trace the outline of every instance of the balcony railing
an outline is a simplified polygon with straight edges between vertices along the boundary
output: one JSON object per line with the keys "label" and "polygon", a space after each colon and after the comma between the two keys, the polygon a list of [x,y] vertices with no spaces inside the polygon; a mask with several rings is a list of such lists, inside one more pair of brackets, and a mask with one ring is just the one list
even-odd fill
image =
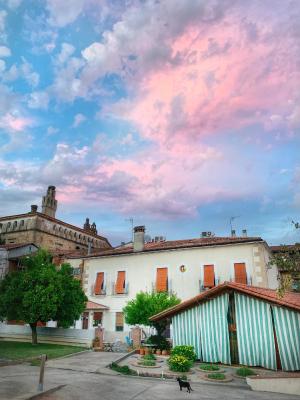
{"label": "balcony railing", "polygon": [[[202,292],[211,288],[212,287],[205,287],[204,285],[204,281],[200,279],[199,282],[199,291]],[[215,285],[213,286],[217,286],[220,282],[220,278],[219,277],[215,277]]]}
{"label": "balcony railing", "polygon": [[102,289],[99,291],[101,292],[95,293],[95,285],[93,284],[91,288],[91,295],[95,296],[106,295],[106,285],[104,284]]}
{"label": "balcony railing", "polygon": [[121,293],[117,293],[116,290],[116,285],[113,281],[112,286],[112,295],[127,295],[129,292],[129,282],[127,282],[125,283],[125,287],[123,288],[123,292]]}
{"label": "balcony railing", "polygon": [[[173,294],[172,284],[172,280],[170,279],[168,279],[166,292],[170,293],[168,294]],[[152,290],[153,292],[157,292],[156,282],[152,282]]]}

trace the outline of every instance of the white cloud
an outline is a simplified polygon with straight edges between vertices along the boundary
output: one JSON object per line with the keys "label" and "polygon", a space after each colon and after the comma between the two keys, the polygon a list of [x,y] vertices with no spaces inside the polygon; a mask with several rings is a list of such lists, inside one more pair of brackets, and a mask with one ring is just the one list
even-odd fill
{"label": "white cloud", "polygon": [[6,38],[5,29],[6,25],[6,21],[7,13],[5,10],[0,10],[0,39],[1,37],[4,41]]}
{"label": "white cloud", "polygon": [[10,9],[15,9],[19,7],[22,1],[23,0],[8,0],[7,4]]}
{"label": "white cloud", "polygon": [[47,135],[50,136],[55,134],[60,131],[58,130],[60,129],[51,126],[49,126],[47,130]]}
{"label": "white cloud", "polygon": [[39,91],[35,92],[33,92],[31,93],[29,98],[28,103],[29,108],[38,109],[47,109],[49,101],[49,96],[47,92]]}
{"label": "white cloud", "polygon": [[11,56],[11,52],[9,48],[5,46],[0,46],[0,57],[7,57]]}
{"label": "white cloud", "polygon": [[68,43],[62,43],[61,50],[61,51],[57,56],[55,62],[56,64],[61,65],[65,63],[75,51],[75,47]]}
{"label": "white cloud", "polygon": [[80,124],[86,120],[86,118],[83,114],[79,113],[75,115],[72,127],[75,128],[79,126]]}
{"label": "white cloud", "polygon": [[5,61],[1,60],[0,61],[0,71],[2,74],[5,70],[6,66]]}
{"label": "white cloud", "polygon": [[47,8],[50,14],[48,21],[50,25],[58,27],[63,27],[75,21],[80,14],[82,13],[84,5],[84,0],[47,0]]}
{"label": "white cloud", "polygon": [[32,87],[36,87],[39,83],[39,75],[37,72],[33,71],[32,65],[25,60],[26,59],[22,57],[23,62],[19,68],[21,72],[23,77]]}

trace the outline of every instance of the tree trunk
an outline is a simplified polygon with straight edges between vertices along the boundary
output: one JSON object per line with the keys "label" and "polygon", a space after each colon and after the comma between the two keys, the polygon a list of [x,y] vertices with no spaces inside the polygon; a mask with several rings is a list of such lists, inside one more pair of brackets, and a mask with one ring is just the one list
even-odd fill
{"label": "tree trunk", "polygon": [[38,344],[37,339],[37,323],[34,323],[30,324],[30,325],[32,332],[32,343],[33,345],[37,345]]}

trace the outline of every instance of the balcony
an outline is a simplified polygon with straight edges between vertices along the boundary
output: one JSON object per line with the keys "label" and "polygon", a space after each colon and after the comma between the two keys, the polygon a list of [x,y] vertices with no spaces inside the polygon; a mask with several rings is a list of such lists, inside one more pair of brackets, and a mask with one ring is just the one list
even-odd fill
{"label": "balcony", "polygon": [[107,285],[103,284],[103,288],[99,291],[101,292],[96,294],[95,291],[95,285],[93,284],[91,288],[91,295],[94,296],[105,296],[106,294],[106,286]]}
{"label": "balcony", "polygon": [[[211,287],[205,287],[204,285],[204,281],[200,279],[199,282],[199,291],[200,293],[207,290],[211,289]],[[220,281],[220,278],[219,277],[215,277],[215,283],[214,287],[215,286],[219,285]]]}
{"label": "balcony", "polygon": [[[174,294],[172,287],[172,280],[170,279],[169,278],[167,284],[167,288],[166,293],[167,291],[170,295],[173,294]],[[152,282],[152,292],[157,292],[156,283],[157,282]]]}
{"label": "balcony", "polygon": [[113,281],[112,286],[112,295],[121,296],[128,295],[129,291],[129,282],[125,282],[125,287],[123,288],[123,292],[121,293],[117,293],[116,290],[116,285]]}

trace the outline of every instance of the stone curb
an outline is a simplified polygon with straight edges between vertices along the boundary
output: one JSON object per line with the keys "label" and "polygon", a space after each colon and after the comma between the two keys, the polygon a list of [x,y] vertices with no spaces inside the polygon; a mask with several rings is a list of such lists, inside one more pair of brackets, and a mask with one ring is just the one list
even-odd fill
{"label": "stone curb", "polygon": [[[117,364],[134,354],[135,354],[135,350],[132,350],[132,351],[125,354],[121,356],[117,359],[114,361],[112,361]],[[110,363],[105,367],[108,368],[109,368],[112,363],[112,362]]]}
{"label": "stone curb", "polygon": [[64,384],[63,384],[47,390],[43,391],[40,392],[30,396],[30,397],[23,398],[23,400],[28,400],[39,399],[40,397],[41,396],[53,393],[68,385]]}

